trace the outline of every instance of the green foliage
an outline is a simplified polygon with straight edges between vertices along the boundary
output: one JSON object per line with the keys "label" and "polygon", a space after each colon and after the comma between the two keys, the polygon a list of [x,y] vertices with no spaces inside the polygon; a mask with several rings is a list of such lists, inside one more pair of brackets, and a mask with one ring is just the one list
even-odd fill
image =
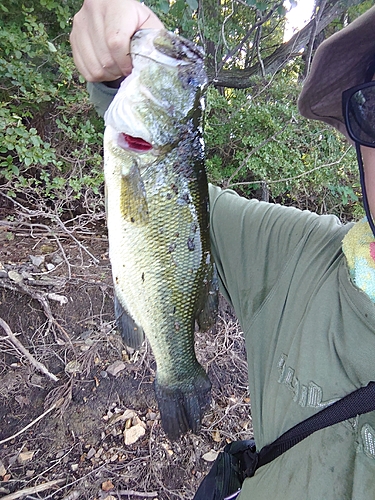
{"label": "green foliage", "polygon": [[0,182],[8,188],[8,194],[13,195],[28,190],[28,197],[68,200],[78,198],[88,189],[98,192],[103,180],[101,155],[102,123],[96,120],[88,102],[85,87],[79,80],[71,57],[68,37],[70,30],[70,19],[82,2],[57,2],[53,0],[40,0],[36,2],[3,2],[1,8],[3,12],[0,23]]}
{"label": "green foliage", "polygon": [[[100,194],[103,182],[102,167],[102,143],[103,123],[90,107],[84,83],[78,77],[71,56],[68,38],[73,14],[80,8],[82,0],[25,0],[5,1],[0,4],[0,184],[11,196],[21,196],[30,202],[45,199],[50,203],[69,208],[86,197],[86,193]],[[248,91],[209,88],[205,130],[209,177],[212,182],[233,187],[247,196],[258,195],[266,187],[273,200],[323,212],[331,210],[343,216],[343,206],[348,205],[349,216],[359,212],[357,201],[359,194],[356,160],[348,145],[330,127],[302,119],[295,108],[299,91],[298,76],[301,72],[301,61],[296,60],[275,77],[267,79],[254,78]],[[279,6],[266,22],[257,27],[257,21],[280,3],[275,1],[247,0],[239,2],[204,0],[148,0],[147,4],[159,15],[167,27],[205,46],[208,67],[213,73],[221,68],[248,68],[267,57],[282,42],[286,11]],[[349,16],[356,16],[365,4],[369,6],[373,1],[367,0],[349,11]],[[326,31],[337,29],[337,24]]]}
{"label": "green foliage", "polygon": [[359,187],[355,155],[345,140],[331,128],[320,123],[304,119],[299,115],[296,104],[301,85],[293,81],[291,75],[279,74],[272,82],[254,78],[251,95],[248,91],[227,89],[223,95],[213,88],[209,89],[205,128],[205,134],[207,150],[207,164],[210,180],[214,183],[227,187],[232,187],[247,196],[260,195],[261,189],[266,187],[272,199],[307,208],[313,208],[319,212],[330,210],[342,214],[342,205],[355,204],[358,199]]}

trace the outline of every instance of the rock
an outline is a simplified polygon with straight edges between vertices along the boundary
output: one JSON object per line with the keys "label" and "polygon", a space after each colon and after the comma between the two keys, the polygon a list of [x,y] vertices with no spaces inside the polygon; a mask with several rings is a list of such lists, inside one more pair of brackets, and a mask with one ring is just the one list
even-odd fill
{"label": "rock", "polygon": [[5,476],[6,472],[6,469],[2,461],[0,459],[0,475],[1,477]]}
{"label": "rock", "polygon": [[205,453],[202,457],[205,461],[210,462],[211,462],[215,461],[218,455],[218,452],[214,450],[210,450],[209,452]]}
{"label": "rock", "polygon": [[68,298],[65,296],[59,294],[53,293],[48,293],[47,296],[50,299],[56,301],[60,303],[60,305],[64,305],[68,303]]}
{"label": "rock", "polygon": [[57,254],[53,254],[50,260],[52,264],[56,265],[55,266],[63,262],[64,260],[60,254],[56,253]]}
{"label": "rock", "polygon": [[123,371],[126,367],[126,366],[122,361],[118,360],[117,360],[109,366],[108,367],[106,371],[111,375],[115,377],[119,372]]}
{"label": "rock", "polygon": [[16,283],[19,283],[23,281],[23,279],[22,275],[15,271],[9,271],[8,274],[9,279],[10,279]]}
{"label": "rock", "polygon": [[93,458],[95,456],[96,452],[97,451],[93,448],[90,448],[90,449],[87,454],[86,458],[89,459]]}
{"label": "rock", "polygon": [[30,255],[29,257],[31,262],[34,266],[38,268],[44,263],[45,257],[42,255]]}
{"label": "rock", "polygon": [[145,435],[145,429],[142,425],[138,424],[134,426],[129,428],[130,429],[125,429],[124,434],[125,445],[129,445],[133,444]]}

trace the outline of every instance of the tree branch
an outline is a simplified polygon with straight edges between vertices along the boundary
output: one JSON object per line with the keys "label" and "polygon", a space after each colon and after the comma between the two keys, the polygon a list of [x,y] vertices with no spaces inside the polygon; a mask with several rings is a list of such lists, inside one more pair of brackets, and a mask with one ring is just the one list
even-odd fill
{"label": "tree branch", "polygon": [[[271,75],[276,73],[282,69],[290,60],[300,56],[302,51],[308,43],[310,38],[311,32],[314,27],[315,21],[315,16],[303,29],[298,32],[288,41],[279,46],[270,56],[266,57],[263,61],[265,73]],[[221,69],[216,74],[208,70],[209,81],[215,86],[243,89],[251,87],[253,76],[261,76],[262,66],[258,63],[248,68],[242,69],[236,68],[228,70]],[[360,4],[363,0],[339,0],[330,4],[323,13],[316,27],[316,34],[318,34],[351,6]],[[248,36],[259,23],[251,28],[244,38]],[[241,47],[246,40],[242,42],[235,48]],[[230,53],[231,57],[235,54],[234,49]],[[224,58],[224,62],[228,59],[228,55]]]}

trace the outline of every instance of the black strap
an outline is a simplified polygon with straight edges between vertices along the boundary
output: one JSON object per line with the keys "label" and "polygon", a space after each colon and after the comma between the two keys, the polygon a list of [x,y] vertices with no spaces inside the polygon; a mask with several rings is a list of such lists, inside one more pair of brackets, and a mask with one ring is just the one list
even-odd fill
{"label": "black strap", "polygon": [[305,420],[296,425],[287,431],[272,443],[262,448],[257,454],[257,458],[254,460],[253,452],[250,451],[249,461],[254,465],[244,472],[246,477],[250,477],[254,474],[256,469],[270,462],[316,431],[357,416],[358,415],[375,410],[375,382],[371,382],[366,386],[358,389]]}

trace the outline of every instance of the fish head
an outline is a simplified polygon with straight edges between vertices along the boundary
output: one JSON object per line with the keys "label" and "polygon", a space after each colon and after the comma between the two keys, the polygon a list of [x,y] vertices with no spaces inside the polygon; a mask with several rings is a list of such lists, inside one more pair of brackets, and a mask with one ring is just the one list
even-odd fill
{"label": "fish head", "polygon": [[136,155],[144,155],[139,162],[147,163],[157,156],[164,154],[173,148],[179,141],[184,132],[184,125],[190,121],[199,128],[203,106],[202,97],[207,85],[207,78],[204,68],[203,51],[193,43],[166,30],[145,29],[136,32],[131,41],[131,52],[133,71],[123,82],[105,115],[106,133],[105,140],[112,142],[112,152],[121,149]]}

